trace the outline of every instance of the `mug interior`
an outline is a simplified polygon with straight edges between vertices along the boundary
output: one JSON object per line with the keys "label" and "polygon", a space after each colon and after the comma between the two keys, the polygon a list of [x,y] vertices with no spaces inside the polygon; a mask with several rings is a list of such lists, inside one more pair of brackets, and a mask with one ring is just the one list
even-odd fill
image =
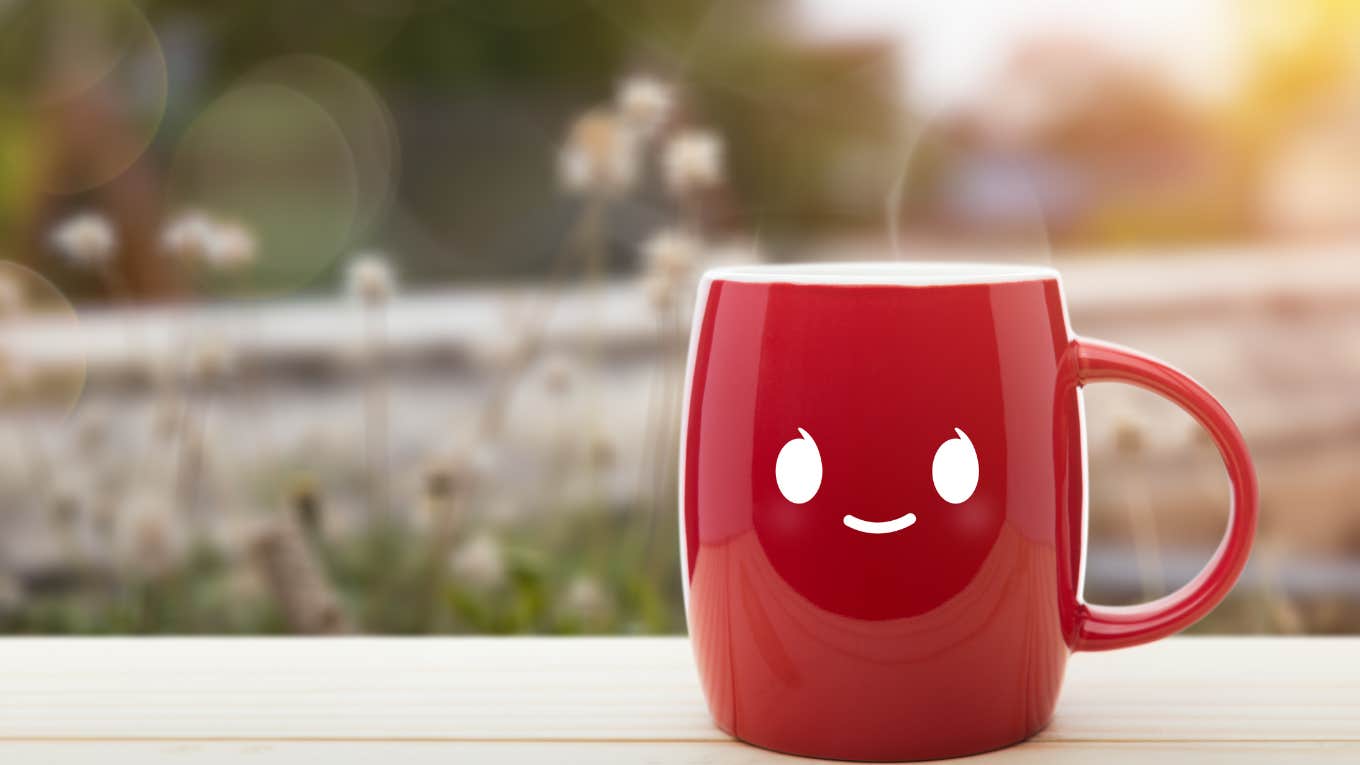
{"label": "mug interior", "polygon": [[870,284],[920,286],[1007,283],[1058,278],[1058,272],[1050,267],[1024,264],[932,261],[889,262],[841,262],[745,265],[714,268],[705,273],[705,279],[745,282],[844,285]]}

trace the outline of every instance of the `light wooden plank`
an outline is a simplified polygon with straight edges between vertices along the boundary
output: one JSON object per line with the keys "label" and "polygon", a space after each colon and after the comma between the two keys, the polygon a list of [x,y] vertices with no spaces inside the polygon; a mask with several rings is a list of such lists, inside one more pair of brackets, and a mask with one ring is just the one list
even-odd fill
{"label": "light wooden plank", "polygon": [[[316,741],[609,742],[728,742],[711,724],[700,693],[688,643],[683,638],[359,639],[12,639],[0,641],[0,739],[164,739]],[[1035,739],[1044,744],[1150,742],[1360,742],[1360,639],[1180,638],[1144,647],[1072,658],[1055,722]]]}
{"label": "light wooden plank", "polygon": [[702,704],[688,644],[679,639],[199,639],[25,640],[0,643],[0,674],[8,687],[0,699],[0,737],[97,737],[541,739],[725,740],[712,726]]}
{"label": "light wooden plank", "polygon": [[[564,742],[320,742],[122,741],[108,742],[29,741],[0,743],[0,762],[51,765],[172,762],[190,765],[296,765],[300,763],[325,763],[329,765],[367,765],[384,761],[409,765],[449,765],[453,763],[590,763],[597,765],[763,765],[769,763],[810,763],[818,760],[782,755],[735,742]],[[1261,765],[1325,763],[1355,763],[1360,756],[1360,745],[1353,743],[1226,742],[1214,744],[1198,743],[1052,742],[1032,743],[960,760],[975,765],[1140,765],[1149,763]]]}

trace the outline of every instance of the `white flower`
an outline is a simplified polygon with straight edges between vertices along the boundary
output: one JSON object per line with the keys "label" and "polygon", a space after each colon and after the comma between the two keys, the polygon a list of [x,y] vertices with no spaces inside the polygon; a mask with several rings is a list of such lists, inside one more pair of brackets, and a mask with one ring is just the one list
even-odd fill
{"label": "white flower", "polygon": [[24,286],[19,279],[6,275],[0,274],[0,317],[12,317],[23,313],[26,306],[26,298]]}
{"label": "white flower", "polygon": [[586,622],[597,622],[605,619],[609,616],[611,609],[607,595],[597,580],[591,576],[582,575],[575,578],[568,586],[562,600],[563,606],[568,613]]}
{"label": "white flower", "polygon": [[634,183],[638,170],[638,135],[612,114],[595,109],[579,117],[572,126],[558,157],[559,180],[563,188],[570,193],[614,194],[628,190]]}
{"label": "white flower", "polygon": [[253,233],[245,226],[238,223],[223,223],[216,226],[210,247],[205,255],[208,264],[222,271],[238,270],[252,264],[256,260],[257,246]]}
{"label": "white flower", "polygon": [[663,229],[642,244],[641,251],[645,261],[642,289],[649,303],[656,312],[663,313],[674,307],[681,292],[685,289],[701,255],[701,242],[691,235],[679,229]]}
{"label": "white flower", "polygon": [[675,283],[680,282],[689,276],[697,264],[701,251],[701,244],[696,238],[681,230],[675,229],[663,229],[644,242],[640,248],[646,262],[646,271]]}
{"label": "white flower", "polygon": [[214,245],[215,225],[207,215],[199,212],[189,212],[176,217],[162,231],[160,245],[165,254],[187,261],[206,261]]}
{"label": "white flower", "polygon": [[200,212],[189,212],[178,217],[165,228],[161,237],[161,250],[167,254],[187,262],[200,262],[215,269],[227,271],[234,270],[250,265],[256,257],[256,241],[250,230],[240,223],[221,223]]}
{"label": "white flower", "polygon": [[97,268],[105,265],[111,261],[118,245],[117,236],[112,224],[103,216],[93,212],[84,212],[71,217],[58,224],[50,234],[50,244],[59,256],[76,266]]}
{"label": "white flower", "polygon": [[723,168],[724,146],[721,138],[711,131],[692,129],[681,132],[667,143],[662,159],[662,170],[667,187],[675,194],[682,195],[714,187],[723,181]]}
{"label": "white flower", "polygon": [[588,191],[593,186],[594,172],[590,157],[578,147],[572,146],[565,146],[558,154],[558,172],[559,182],[564,189],[571,193],[582,193]]}
{"label": "white flower", "polygon": [[360,254],[352,260],[348,267],[346,275],[346,283],[349,294],[367,305],[379,305],[389,300],[395,291],[396,281],[394,272],[387,259],[382,254],[369,252]]}
{"label": "white flower", "polygon": [[493,537],[484,534],[475,538],[454,551],[450,558],[449,564],[451,573],[456,580],[474,589],[485,590],[495,589],[505,582],[506,574],[506,567],[501,546]]}
{"label": "white flower", "polygon": [[656,78],[645,75],[633,75],[622,81],[619,85],[616,97],[617,106],[622,119],[642,135],[647,136],[652,134],[664,124],[673,107],[673,96],[670,88],[663,82]]}

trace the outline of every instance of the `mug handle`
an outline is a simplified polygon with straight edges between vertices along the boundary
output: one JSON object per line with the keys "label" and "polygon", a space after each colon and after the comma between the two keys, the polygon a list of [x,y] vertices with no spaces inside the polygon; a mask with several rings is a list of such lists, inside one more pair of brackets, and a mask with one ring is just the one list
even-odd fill
{"label": "mug handle", "polygon": [[1068,350],[1075,355],[1076,386],[1099,381],[1120,381],[1155,392],[1180,406],[1206,429],[1216,444],[1225,465],[1231,485],[1231,504],[1226,532],[1208,564],[1191,581],[1170,594],[1147,603],[1119,607],[1077,603],[1077,631],[1074,650],[1094,651],[1115,649],[1150,642],[1175,633],[1193,624],[1216,606],[1234,585],[1248,558],[1257,522],[1258,488],[1256,474],[1243,436],[1224,408],[1198,383],[1166,364],[1132,350],[1101,341],[1078,337],[1073,340]]}

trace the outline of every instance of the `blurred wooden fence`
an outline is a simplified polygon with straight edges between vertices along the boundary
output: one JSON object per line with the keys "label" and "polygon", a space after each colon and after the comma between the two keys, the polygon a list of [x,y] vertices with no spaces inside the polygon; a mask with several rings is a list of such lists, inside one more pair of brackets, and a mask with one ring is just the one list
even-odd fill
{"label": "blurred wooden fence", "polygon": [[[1295,559],[1355,559],[1360,553],[1360,255],[1347,246],[1290,251],[1275,249],[1093,255],[1054,262],[1063,276],[1076,331],[1131,346],[1177,365],[1214,391],[1241,424],[1261,473],[1263,550]],[[38,365],[66,363],[82,352],[88,361],[88,390],[133,393],[150,382],[152,359],[181,352],[187,334],[222,336],[231,346],[237,368],[259,379],[339,379],[351,376],[364,325],[359,307],[339,299],[312,298],[268,304],[219,304],[196,309],[157,308],[128,315],[84,310],[79,331],[39,320],[0,332],[0,343]],[[1088,392],[1093,541],[1132,538],[1139,549],[1188,549],[1198,556],[1215,544],[1223,526],[1227,490],[1216,456],[1186,415],[1149,394],[1116,386],[1093,386]],[[460,289],[407,293],[386,308],[387,368],[397,375],[446,374],[450,380],[479,378],[485,357],[512,339],[526,316],[550,300],[545,347],[559,349],[596,347],[607,365],[651,365],[662,347],[681,354],[684,338],[660,335],[645,294],[632,282],[618,281],[594,291],[571,287],[553,298],[532,287]]]}

